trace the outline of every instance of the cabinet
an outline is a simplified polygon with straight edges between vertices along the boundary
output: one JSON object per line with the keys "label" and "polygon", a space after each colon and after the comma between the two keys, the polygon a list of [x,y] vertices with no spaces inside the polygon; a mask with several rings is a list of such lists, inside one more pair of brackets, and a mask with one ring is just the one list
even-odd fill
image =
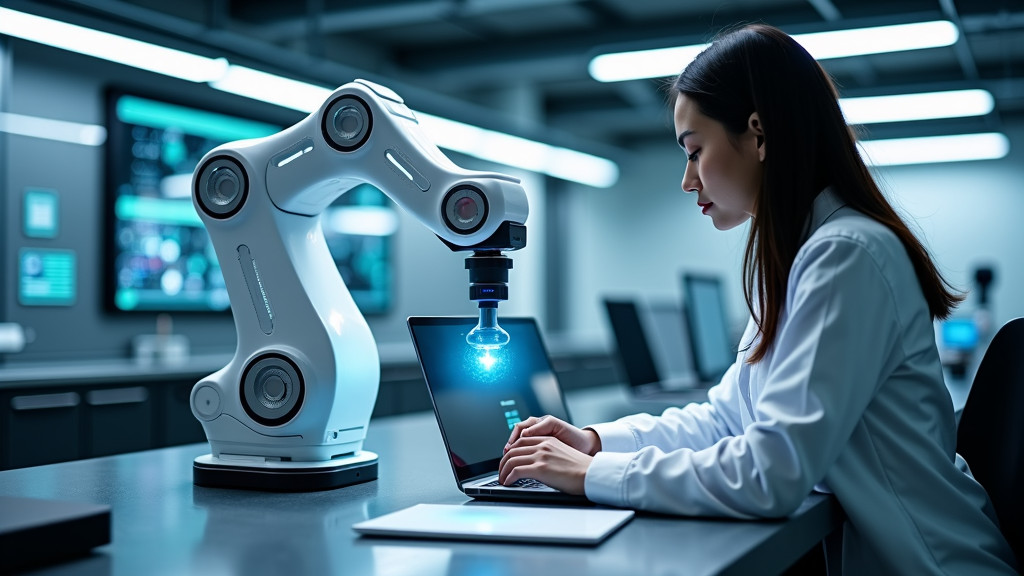
{"label": "cabinet", "polygon": [[[229,359],[220,355],[197,359],[181,366],[140,365],[129,362],[8,367],[0,368],[0,470],[25,467],[205,441],[204,429],[191,412],[189,401],[192,388],[197,381],[224,365]],[[419,366],[415,361],[388,362],[382,367],[380,387],[372,418],[433,410]],[[588,355],[574,354],[554,358],[554,367],[565,390],[609,383],[616,377],[611,359],[603,354]]]}

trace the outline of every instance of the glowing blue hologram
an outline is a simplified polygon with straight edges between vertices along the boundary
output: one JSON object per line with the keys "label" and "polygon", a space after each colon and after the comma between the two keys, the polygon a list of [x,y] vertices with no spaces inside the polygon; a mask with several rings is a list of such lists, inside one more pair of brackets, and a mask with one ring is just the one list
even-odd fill
{"label": "glowing blue hologram", "polygon": [[497,359],[491,356],[490,349],[484,349],[484,355],[480,356],[479,360],[486,370],[490,370],[497,361]]}
{"label": "glowing blue hologram", "polygon": [[478,348],[471,346],[467,346],[462,356],[465,373],[469,378],[468,382],[473,382],[477,384],[487,384],[500,383],[509,377],[512,366],[510,348]]}

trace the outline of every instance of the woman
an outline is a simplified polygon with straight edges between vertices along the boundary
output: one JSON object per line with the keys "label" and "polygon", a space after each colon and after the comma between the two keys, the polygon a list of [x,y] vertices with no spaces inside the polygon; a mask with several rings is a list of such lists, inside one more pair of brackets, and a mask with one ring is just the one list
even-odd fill
{"label": "woman", "polygon": [[1005,574],[1014,572],[1015,559],[999,531],[987,495],[955,453],[955,421],[936,349],[932,318],[945,318],[960,300],[941,277],[924,248],[884,198],[861,159],[840,110],[833,85],[815,60],[787,34],[766,25],[751,25],[722,36],[692,62],[673,83],[675,133],[688,158],[681,186],[721,231],[752,220],[744,260],[744,291],[751,314],[735,362],[704,403],[666,410],[660,417],[641,414],[580,430],[553,417],[531,418],[515,426],[502,460],[500,478],[506,484],[528,476],[603,504],[679,514],[754,518],[792,514],[813,489],[834,494],[847,514],[841,554],[846,574]]}

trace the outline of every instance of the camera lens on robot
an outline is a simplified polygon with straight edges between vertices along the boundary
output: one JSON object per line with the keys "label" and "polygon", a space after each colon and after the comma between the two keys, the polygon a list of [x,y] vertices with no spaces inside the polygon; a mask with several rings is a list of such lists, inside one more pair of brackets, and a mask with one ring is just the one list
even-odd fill
{"label": "camera lens on robot", "polygon": [[337,150],[347,152],[355,150],[365,143],[372,128],[372,115],[368,107],[360,98],[353,96],[343,96],[331,102],[324,115],[322,125],[324,137],[331,146]]}
{"label": "camera lens on robot", "polygon": [[258,358],[247,367],[243,376],[242,389],[243,405],[247,413],[256,421],[265,425],[280,425],[289,421],[297,413],[303,393],[301,376],[294,364],[285,357],[275,354],[268,354]]}
{"label": "camera lens on robot", "polygon": [[238,176],[234,171],[227,167],[222,166],[214,169],[211,174],[207,188],[208,195],[213,204],[220,206],[227,206],[237,198],[240,193],[242,188]]}
{"label": "camera lens on robot", "polygon": [[219,156],[210,160],[201,168],[195,192],[199,205],[205,213],[214,218],[223,219],[230,217],[239,210],[247,197],[248,187],[248,181],[244,168],[235,160],[227,156]]}
{"label": "camera lens on robot", "polygon": [[487,218],[488,208],[486,199],[482,192],[476,188],[468,185],[463,185],[454,188],[448,192],[443,202],[443,214],[446,225],[455,232],[462,234],[468,234],[474,232],[482,227]]}

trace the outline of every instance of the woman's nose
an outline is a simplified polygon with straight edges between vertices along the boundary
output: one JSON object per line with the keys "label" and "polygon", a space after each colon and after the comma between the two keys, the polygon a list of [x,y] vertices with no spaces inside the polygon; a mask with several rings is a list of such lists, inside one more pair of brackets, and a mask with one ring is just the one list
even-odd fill
{"label": "woman's nose", "polygon": [[699,192],[701,189],[701,184],[699,179],[692,173],[691,168],[692,163],[688,163],[681,183],[681,187],[684,192]]}

